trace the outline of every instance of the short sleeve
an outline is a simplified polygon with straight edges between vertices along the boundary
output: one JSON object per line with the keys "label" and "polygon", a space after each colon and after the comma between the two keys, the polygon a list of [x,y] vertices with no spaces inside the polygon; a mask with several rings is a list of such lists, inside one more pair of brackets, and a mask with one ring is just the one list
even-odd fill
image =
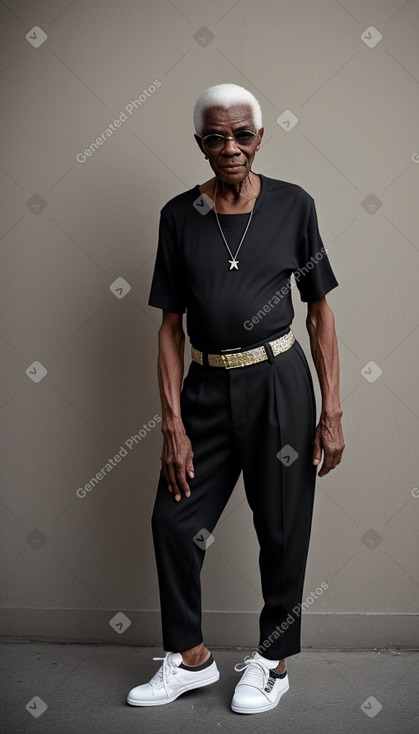
{"label": "short sleeve", "polygon": [[181,264],[178,251],[175,230],[169,214],[163,209],[160,216],[158,244],[148,304],[152,306],[176,313],[184,313],[186,309],[184,287]]}
{"label": "short sleeve", "polygon": [[320,235],[314,200],[311,199],[310,209],[302,239],[298,257],[299,267],[294,273],[295,280],[300,293],[301,302],[309,302],[321,299],[338,284],[329,261],[328,256]]}

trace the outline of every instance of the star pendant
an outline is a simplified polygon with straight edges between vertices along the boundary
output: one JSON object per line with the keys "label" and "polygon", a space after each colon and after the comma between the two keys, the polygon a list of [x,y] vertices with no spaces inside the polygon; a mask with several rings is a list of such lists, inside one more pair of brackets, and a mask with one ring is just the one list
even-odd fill
{"label": "star pendant", "polygon": [[238,266],[239,261],[234,258],[231,260],[229,260],[230,266],[229,271],[230,269],[230,271],[234,269],[238,270],[239,269]]}

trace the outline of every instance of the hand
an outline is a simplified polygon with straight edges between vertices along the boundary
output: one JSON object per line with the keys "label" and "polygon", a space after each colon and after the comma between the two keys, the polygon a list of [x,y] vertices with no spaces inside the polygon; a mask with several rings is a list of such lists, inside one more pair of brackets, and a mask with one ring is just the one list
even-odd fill
{"label": "hand", "polygon": [[185,431],[183,424],[181,422],[175,425],[162,427],[163,437],[163,446],[161,455],[162,473],[168,484],[169,491],[174,494],[174,498],[177,502],[181,500],[181,491],[187,498],[192,493],[186,479],[186,473],[190,478],[194,478],[193,455],[191,443]]}
{"label": "hand", "polygon": [[343,435],[340,417],[335,418],[322,414],[315,432],[313,459],[313,464],[317,466],[321,461],[323,450],[324,458],[323,464],[318,474],[319,477],[326,475],[330,470],[335,468],[340,463],[345,445],[343,439]]}

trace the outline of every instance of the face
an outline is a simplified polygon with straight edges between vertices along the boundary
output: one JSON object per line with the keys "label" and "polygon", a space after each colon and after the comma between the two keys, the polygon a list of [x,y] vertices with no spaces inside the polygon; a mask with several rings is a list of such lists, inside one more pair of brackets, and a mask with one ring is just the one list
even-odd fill
{"label": "face", "polygon": [[[223,148],[214,151],[206,147],[201,138],[195,135],[199,148],[207,155],[211,167],[218,179],[227,184],[238,184],[248,176],[256,153],[259,149],[264,130],[260,128],[258,137],[253,138],[251,144],[241,148],[236,144],[235,140],[228,140]],[[244,105],[234,105],[228,109],[213,107],[206,110],[204,114],[204,125],[202,133],[202,137],[210,133],[220,133],[231,138],[238,130],[249,130],[257,132],[252,117],[251,107]]]}

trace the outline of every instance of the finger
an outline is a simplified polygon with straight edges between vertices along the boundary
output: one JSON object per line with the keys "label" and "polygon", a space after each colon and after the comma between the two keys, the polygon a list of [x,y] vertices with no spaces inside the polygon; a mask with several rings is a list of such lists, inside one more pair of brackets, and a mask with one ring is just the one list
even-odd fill
{"label": "finger", "polygon": [[341,443],[333,448],[330,446],[324,446],[324,461],[322,466],[318,474],[319,477],[324,476],[337,466],[341,461],[343,452],[345,445]]}
{"label": "finger", "polygon": [[177,485],[175,473],[173,466],[169,463],[167,467],[168,471],[168,485],[171,491],[174,495],[175,500],[180,501],[181,497],[179,489]]}
{"label": "finger", "polygon": [[327,467],[324,463],[323,465],[319,471],[318,474],[319,477],[322,477],[329,473],[329,472],[331,469],[331,467]]}
{"label": "finger", "polygon": [[167,483],[169,492],[172,492],[172,488],[169,479],[168,474],[166,470],[163,465],[163,461],[162,464],[161,474],[166,481]]}
{"label": "finger", "polygon": [[318,476],[324,476],[330,472],[330,471],[336,467],[337,463],[340,463],[336,459],[336,455],[333,451],[329,451],[325,448],[324,455],[324,461],[320,471],[319,470]]}
{"label": "finger", "polygon": [[318,434],[316,434],[314,441],[313,462],[311,462],[315,465],[316,465],[320,464],[322,456],[322,451],[320,442],[320,438]]}
{"label": "finger", "polygon": [[190,478],[194,478],[194,467],[193,463],[192,458],[188,461],[187,466],[187,473]]}
{"label": "finger", "polygon": [[168,485],[168,489],[170,493],[174,495],[174,499],[179,500],[181,499],[181,496],[176,486]]}
{"label": "finger", "polygon": [[185,496],[189,497],[191,493],[190,488],[186,480],[186,474],[185,467],[179,465],[176,471],[176,477],[177,485],[178,489],[182,491],[185,495]]}
{"label": "finger", "polygon": [[188,452],[187,453],[185,463],[186,471],[188,475],[190,478],[194,478],[194,467],[193,462],[194,454],[191,446],[190,444]]}

